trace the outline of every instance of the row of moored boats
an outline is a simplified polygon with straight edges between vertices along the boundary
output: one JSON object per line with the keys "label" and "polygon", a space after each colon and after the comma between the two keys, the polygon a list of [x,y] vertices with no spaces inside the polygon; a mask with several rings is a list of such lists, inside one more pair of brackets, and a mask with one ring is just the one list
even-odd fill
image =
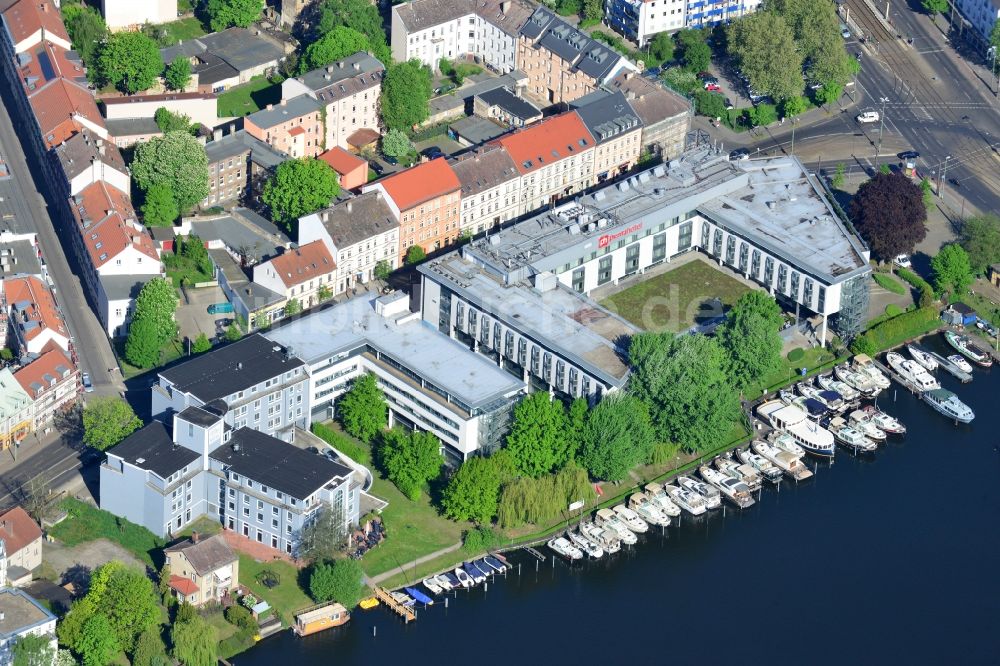
{"label": "row of moored boats", "polygon": [[496,574],[505,572],[512,567],[507,559],[497,552],[478,559],[466,562],[450,571],[426,578],[422,582],[422,586],[430,595],[417,587],[407,587],[402,591],[392,592],[393,597],[399,602],[408,606],[412,606],[419,602],[425,606],[434,604],[434,596],[445,594],[453,590],[473,587],[487,581]]}

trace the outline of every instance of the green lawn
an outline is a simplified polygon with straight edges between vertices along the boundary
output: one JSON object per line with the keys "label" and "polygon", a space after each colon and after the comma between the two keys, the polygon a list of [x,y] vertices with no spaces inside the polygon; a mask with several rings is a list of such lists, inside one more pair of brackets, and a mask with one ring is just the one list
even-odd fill
{"label": "green lawn", "polygon": [[168,253],[164,253],[163,260],[166,270],[167,277],[171,279],[173,286],[178,288],[186,284],[193,285],[197,283],[214,281],[215,276],[210,272],[206,272],[195,262],[185,256]]}
{"label": "green lawn", "polygon": [[206,31],[199,20],[194,17],[190,17],[167,23],[161,26],[164,30],[172,39],[174,43],[191,40],[205,35]]}
{"label": "green lawn", "polygon": [[117,543],[150,566],[159,567],[161,558],[161,550],[164,545],[164,541],[144,527],[135,524],[73,498],[65,498],[60,504],[61,508],[67,512],[68,516],[49,530],[49,535],[70,547],[86,542],[102,538]]}
{"label": "green lawn", "polygon": [[679,332],[706,318],[722,314],[707,304],[712,298],[719,298],[727,311],[742,294],[750,290],[746,285],[732,278],[703,261],[695,260],[675,269],[643,281],[604,300],[600,304],[645,330],[654,331],[667,330]]}
{"label": "green lawn", "polygon": [[[978,315],[982,318],[989,321],[996,326],[1000,326],[1000,305],[979,294],[973,293],[969,293],[959,298],[961,301],[975,309]],[[977,285],[973,285],[973,289],[977,289]]]}
{"label": "green lawn", "polygon": [[783,356],[781,362],[781,367],[763,380],[760,385],[768,387],[772,391],[788,383],[798,375],[801,368],[805,367],[810,375],[815,368],[831,363],[836,360],[835,356],[827,350],[822,348],[810,348],[804,350],[804,357],[796,361],[792,362]]}
{"label": "green lawn", "polygon": [[[126,338],[116,338],[113,342],[114,349],[119,362],[122,374],[124,379],[128,379],[154,370],[155,368],[147,369],[134,367],[126,361],[124,353]],[[161,349],[160,356],[160,361],[156,367],[162,367],[185,355],[184,342],[180,339],[175,339],[170,341]]]}
{"label": "green lawn", "polygon": [[[255,596],[266,601],[279,615],[285,627],[292,622],[295,612],[313,604],[312,600],[299,585],[299,570],[284,561],[259,562],[248,555],[239,553],[239,582],[251,590]],[[272,588],[267,588],[257,582],[256,578],[259,573],[267,568],[279,576],[279,584]]]}
{"label": "green lawn", "polygon": [[248,115],[264,108],[269,104],[275,104],[279,102],[281,97],[281,87],[280,83],[275,84],[265,77],[260,76],[243,85],[231,89],[219,95],[217,102],[219,117],[236,117]]}
{"label": "green lawn", "polygon": [[878,285],[887,290],[898,295],[904,295],[907,291],[907,287],[892,275],[880,273],[873,273],[873,279]]}

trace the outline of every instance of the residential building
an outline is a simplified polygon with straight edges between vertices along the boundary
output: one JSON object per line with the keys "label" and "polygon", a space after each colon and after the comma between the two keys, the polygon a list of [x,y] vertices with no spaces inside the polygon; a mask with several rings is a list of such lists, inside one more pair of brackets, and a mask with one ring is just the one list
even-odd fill
{"label": "residential building", "polygon": [[476,235],[495,228],[517,217],[519,208],[520,174],[512,158],[502,146],[487,146],[461,155],[451,166],[461,185],[461,231],[463,235]]}
{"label": "residential building", "polygon": [[23,637],[29,635],[47,637],[53,654],[57,648],[57,641],[55,633],[56,617],[36,600],[22,590],[3,587],[0,591],[0,664],[13,664],[12,647]]}
{"label": "residential building", "polygon": [[47,284],[37,277],[31,276],[24,276],[4,279],[0,285],[2,289],[4,321],[14,333],[13,344],[9,345],[21,356],[37,356],[54,344],[64,351],[69,351],[70,335],[62,315]]}
{"label": "residential building", "polygon": [[631,170],[639,160],[642,147],[641,137],[642,123],[622,92],[608,94],[603,91],[599,91],[580,98],[571,105],[597,143],[593,153],[594,163],[593,172],[596,183],[600,183],[618,176]]}
{"label": "residential building", "polygon": [[479,451],[491,452],[500,446],[509,426],[511,411],[524,390],[524,382],[420,321],[420,317],[408,310],[408,297],[402,291],[378,297],[371,292],[277,325],[266,333],[267,339],[287,348],[293,348],[309,369],[310,412],[315,421],[335,417],[338,398],[348,389],[352,381],[366,372],[374,374],[388,402],[390,424],[433,433],[441,441],[443,451],[450,461],[458,462]]}
{"label": "residential building", "polygon": [[337,174],[339,184],[342,190],[356,190],[368,182],[369,164],[367,160],[351,153],[343,148],[337,146],[317,156],[329,165]]}
{"label": "residential building", "polygon": [[384,262],[390,271],[398,268],[399,246],[399,222],[381,190],[377,189],[349,199],[329,208],[300,218],[298,228],[300,242],[307,243],[322,241],[337,263],[339,277],[333,292],[338,294],[374,280],[378,262]]}
{"label": "residential building", "polygon": [[190,538],[168,547],[164,549],[165,560],[170,572],[169,584],[179,603],[188,603],[194,606],[200,606],[211,601],[221,603],[239,584],[239,559],[222,535],[218,534],[205,538],[194,532]]}
{"label": "residential building", "polygon": [[157,382],[152,388],[152,417],[170,423],[173,415],[193,406],[200,407],[221,400],[225,402],[224,419],[230,427],[237,430],[246,426],[287,441],[293,440],[295,427],[308,428],[308,377],[303,362],[294,356],[290,350],[277,346],[258,334],[251,334],[238,341],[203,354],[194,359],[159,372]]}
{"label": "residential building", "polygon": [[445,158],[437,158],[396,173],[362,187],[363,192],[381,190],[400,225],[399,260],[402,265],[410,246],[419,245],[426,252],[432,252],[456,241],[460,233],[460,183]]}
{"label": "residential building", "polygon": [[489,91],[504,87],[508,88],[515,94],[520,96],[528,82],[528,77],[517,69],[509,73],[496,77],[489,77],[477,82],[471,82],[446,94],[433,97],[429,103],[429,115],[422,125],[427,126],[458,118],[464,118],[473,105],[476,97]]}
{"label": "residential building", "polygon": [[0,515],[0,539],[3,543],[6,562],[6,581],[30,580],[32,571],[41,566],[43,550],[42,540],[43,534],[37,522],[19,505]]}
{"label": "residential building", "polygon": [[208,161],[210,194],[201,202],[201,208],[226,207],[236,204],[243,199],[252,199],[259,195],[264,183],[280,163],[288,158],[267,144],[241,129],[224,136],[221,129],[213,131],[213,140],[206,143],[205,150]]}
{"label": "residential building", "polygon": [[110,140],[120,149],[130,147],[138,143],[144,143],[155,137],[164,135],[162,131],[153,118],[124,118],[126,119],[105,120]]}
{"label": "residential building", "polygon": [[494,143],[505,149],[514,163],[520,175],[518,187],[519,199],[517,215],[525,214],[582,191],[594,183],[594,150],[597,143],[577,113],[569,112],[545,120],[497,139]]}
{"label": "residential building", "polygon": [[686,140],[694,113],[692,104],[681,96],[658,83],[631,71],[623,71],[614,77],[607,85],[608,90],[622,92],[642,123],[642,148],[660,156],[665,161],[681,154],[686,149]]}
{"label": "residential building", "polygon": [[221,522],[223,527],[282,553],[297,555],[301,529],[323,509],[333,510],[345,529],[358,522],[360,484],[356,483],[349,467],[248,427],[231,428],[226,421],[227,405],[221,401],[202,407],[188,407],[172,416],[172,434],[162,423],[154,421],[106,452],[106,458],[100,469],[101,508],[143,526],[162,537],[176,533],[202,516]]}
{"label": "residential building", "polygon": [[287,251],[253,267],[253,281],[273,291],[283,294],[286,301],[297,300],[301,309],[306,309],[320,303],[321,290],[325,289],[328,297],[332,296],[337,279],[337,266],[324,241],[316,240]]}
{"label": "residential building", "polygon": [[959,11],[972,25],[981,38],[988,42],[992,33],[993,27],[1000,16],[1000,0],[955,0],[954,5]]}
{"label": "residential building", "polygon": [[164,108],[173,113],[187,116],[192,122],[212,128],[219,123],[217,94],[210,92],[174,92],[158,94],[141,94],[126,96],[115,95],[102,97],[101,101],[104,107],[105,119],[109,121],[144,119],[153,120],[157,109]]}
{"label": "residential building", "polygon": [[255,27],[251,29],[238,27],[233,27],[222,31],[183,41],[159,51],[165,67],[178,56],[188,57],[192,64],[192,81],[190,87],[201,93],[223,92],[231,87],[248,82],[255,76],[271,74],[294,48],[280,33]]}
{"label": "residential building", "polygon": [[170,22],[177,20],[178,14],[177,0],[101,0],[101,10],[108,28],[113,31],[122,30],[137,30],[147,23],[154,24]]}
{"label": "residential building", "polygon": [[294,26],[302,11],[310,4],[310,0],[277,0],[276,20],[279,25],[289,27]]}
{"label": "residential building", "polygon": [[7,232],[0,232],[0,280],[21,275],[28,275],[35,276],[45,279],[48,274],[40,262],[40,250],[37,240],[37,235],[33,232],[22,234]]}
{"label": "residential building", "polygon": [[544,7],[538,7],[521,28],[516,65],[530,78],[525,93],[546,106],[572,101],[595,90],[621,72],[636,69],[635,65],[608,46],[594,40],[569,24]]}
{"label": "residential building", "polygon": [[37,358],[15,371],[12,375],[32,400],[32,429],[37,432],[42,430],[52,421],[56,414],[67,410],[75,404],[81,392],[81,383],[79,370],[67,352],[61,349],[51,349],[44,352]]}
{"label": "residential building", "polygon": [[473,113],[481,117],[495,120],[509,127],[519,128],[542,119],[542,111],[529,102],[517,96],[513,91],[506,87],[502,87],[487,91],[475,96],[473,102]]}
{"label": "residential building", "polygon": [[12,2],[8,1],[3,3],[4,43],[8,48],[7,57],[12,57],[16,54],[26,52],[34,46],[44,41],[49,42],[69,51],[72,47],[66,32],[58,9],[58,5],[47,0],[19,0]]}
{"label": "residential building", "polygon": [[714,0],[694,1],[688,0],[685,18],[685,27],[695,29],[714,26],[728,23],[735,19],[755,11],[761,6],[763,0]]}
{"label": "residential building", "polygon": [[96,183],[102,182],[123,192],[128,192],[130,187],[130,177],[121,154],[115,145],[88,131],[84,130],[75,134],[53,149],[52,154],[57,161],[62,175],[61,182],[65,184],[61,193],[62,197],[70,197],[78,194],[87,187]]}
{"label": "residential building", "polygon": [[289,101],[301,95],[309,96],[318,102],[324,110],[323,118],[324,128],[322,148],[349,147],[348,137],[362,129],[376,130],[380,127],[379,108],[381,84],[385,71],[384,65],[368,53],[358,52],[344,59],[296,77],[285,80],[282,84],[282,100]]}
{"label": "residential building", "polygon": [[277,105],[269,105],[264,109],[247,116],[244,120],[244,128],[247,133],[270,146],[276,150],[293,158],[314,157],[323,151],[324,138],[321,105],[314,99],[305,94],[290,100],[283,100]]}
{"label": "residential building", "polygon": [[8,366],[0,369],[0,450],[5,450],[21,442],[26,436],[32,432],[32,398],[19,384]]}
{"label": "residential building", "polygon": [[703,4],[694,0],[608,0],[605,4],[604,19],[609,26],[642,48],[657,34],[663,32],[674,32],[685,27],[687,8]]}

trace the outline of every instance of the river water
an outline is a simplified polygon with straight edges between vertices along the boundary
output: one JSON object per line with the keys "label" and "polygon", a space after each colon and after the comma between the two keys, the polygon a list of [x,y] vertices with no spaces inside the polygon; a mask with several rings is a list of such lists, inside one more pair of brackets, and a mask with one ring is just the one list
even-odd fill
{"label": "river water", "polygon": [[488,590],[464,591],[419,613],[417,621],[405,626],[384,608],[356,612],[349,625],[301,640],[284,631],[232,660],[238,666],[402,663],[561,664],[646,662],[804,664],[1000,664],[1000,378],[1000,367],[989,371],[976,370],[974,382],[964,386],[940,372],[942,382],[975,410],[977,418],[970,426],[956,426],[895,385],[880,396],[879,406],[908,425],[908,435],[881,448],[873,457],[855,458],[840,448],[833,465],[820,464],[817,475],[797,486],[783,481],[780,492],[765,487],[761,502],[743,512],[729,509],[654,534],[610,560],[570,566],[561,561],[539,563],[522,551],[508,555],[522,570],[489,583]]}

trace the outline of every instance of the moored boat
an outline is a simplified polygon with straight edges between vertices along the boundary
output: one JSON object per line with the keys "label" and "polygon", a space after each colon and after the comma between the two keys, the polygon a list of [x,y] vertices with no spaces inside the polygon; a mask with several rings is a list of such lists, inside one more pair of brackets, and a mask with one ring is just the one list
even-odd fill
{"label": "moored boat", "polygon": [[697,516],[705,513],[707,509],[704,499],[699,495],[683,488],[671,485],[666,485],[665,489],[675,503],[684,510],[693,515]]}
{"label": "moored boat", "polygon": [[771,400],[758,405],[756,413],[773,428],[787,432],[800,447],[810,454],[822,457],[833,457],[835,453],[834,440],[832,434],[810,419],[797,407],[784,405],[778,401]]}
{"label": "moored boat", "polygon": [[830,422],[828,427],[838,443],[857,452],[870,452],[875,450],[878,446],[872,440],[867,437],[859,430],[849,425],[846,420],[841,417],[834,417]]}
{"label": "moored boat", "polygon": [[944,336],[949,345],[972,362],[981,367],[990,367],[993,363],[993,359],[989,352],[982,349],[975,344],[969,336],[956,333],[954,331],[946,330]]}
{"label": "moored boat", "polygon": [[295,615],[293,629],[294,634],[298,636],[307,636],[344,624],[350,620],[350,613],[342,604],[333,602],[312,607]]}
{"label": "moored boat", "polygon": [[750,443],[753,451],[767,459],[780,469],[785,474],[796,481],[800,481],[808,478],[812,476],[812,472],[803,464],[801,460],[791,455],[772,446],[768,443],[761,440],[755,440]]}
{"label": "moored boat", "polygon": [[869,414],[861,410],[854,410],[849,417],[849,423],[867,437],[878,443],[884,441],[887,437],[886,432],[877,426],[870,417]]}
{"label": "moored boat", "polygon": [[461,567],[457,567],[453,570],[453,574],[457,579],[462,587],[467,588],[472,587],[475,583],[472,577]]}
{"label": "moored boat", "polygon": [[767,441],[777,448],[788,452],[797,458],[802,458],[805,454],[805,449],[796,443],[794,438],[786,432],[778,430],[774,430],[768,435]]}
{"label": "moored boat", "polygon": [[559,537],[548,541],[547,546],[557,554],[569,560],[574,561],[579,560],[583,558],[583,552],[564,537]]}
{"label": "moored boat", "polygon": [[481,559],[486,563],[498,573],[503,573],[510,567],[504,563],[496,557],[492,555],[489,555]]}
{"label": "moored boat", "polygon": [[423,586],[427,589],[433,594],[438,595],[443,593],[444,589],[437,580],[435,576],[430,578],[427,578],[422,581]]}
{"label": "moored boat", "polygon": [[594,523],[585,521],[580,524],[578,529],[582,535],[600,547],[607,553],[612,554],[620,551],[621,539],[615,531],[611,529],[599,526]]}
{"label": "moored boat", "polygon": [[906,427],[897,419],[873,406],[869,406],[860,410],[865,413],[876,426],[887,433],[902,435],[906,433]]}
{"label": "moored boat", "polygon": [[835,391],[823,389],[819,389],[806,382],[800,382],[798,385],[798,390],[803,397],[814,400],[821,404],[826,410],[837,411],[841,409],[844,405],[844,401],[841,395]]}
{"label": "moored boat", "polygon": [[454,577],[444,573],[437,575],[434,579],[445,593],[459,586],[456,579],[453,583]]}
{"label": "moored boat", "polygon": [[622,541],[628,545],[635,544],[637,540],[636,534],[629,529],[618,517],[611,509],[603,508],[597,511],[595,515],[595,520],[598,525],[614,531]]}
{"label": "moored boat", "polygon": [[413,607],[416,603],[414,599],[408,595],[402,592],[394,591],[389,593],[392,598],[398,603],[404,606]]}
{"label": "moored boat", "polygon": [[867,374],[863,374],[849,368],[845,363],[834,368],[834,374],[837,379],[844,382],[866,396],[873,396],[881,390],[879,388]]}
{"label": "moored boat", "polygon": [[654,503],[642,492],[637,492],[630,496],[629,503],[629,508],[633,510],[638,516],[650,524],[664,527],[670,525],[670,518]]}
{"label": "moored boat", "polygon": [[931,372],[938,370],[939,365],[938,361],[926,351],[922,349],[914,343],[906,344],[907,350],[914,360],[928,371]]}
{"label": "moored boat", "polygon": [[896,352],[889,352],[886,356],[886,360],[890,367],[896,372],[905,380],[921,392],[941,388],[938,380],[931,375],[926,369],[914,360],[904,358],[902,355]]}
{"label": "moored boat", "polygon": [[776,484],[781,481],[783,474],[782,470],[761,455],[754,452],[748,447],[737,451],[737,456],[740,461],[751,466],[759,472],[764,479]]}
{"label": "moored boat", "polygon": [[715,487],[686,476],[679,476],[676,480],[677,484],[682,488],[698,495],[704,500],[705,506],[709,509],[715,509],[720,507],[722,500],[720,491]]}
{"label": "moored boat", "polygon": [[567,531],[566,536],[570,542],[587,555],[594,559],[598,559],[603,556],[604,552],[602,548],[581,534],[573,531]]}
{"label": "moored boat", "polygon": [[960,370],[968,374],[973,373],[973,366],[960,354],[953,354],[946,357],[952,363]]}
{"label": "moored boat", "polygon": [[857,400],[860,396],[860,392],[856,389],[846,383],[835,378],[832,374],[818,376],[817,382],[822,389],[835,391],[841,395],[845,401],[850,402]]}
{"label": "moored boat", "polygon": [[650,482],[644,487],[647,497],[658,506],[668,517],[675,517],[680,515],[681,509],[671,499],[661,484],[653,482]]}
{"label": "moored boat", "polygon": [[486,573],[482,572],[473,562],[464,562],[462,568],[468,575],[475,585],[486,581],[487,577]]}
{"label": "moored boat", "polygon": [[755,492],[761,488],[763,483],[763,478],[760,472],[751,465],[739,462],[728,455],[724,455],[716,458],[715,462],[716,468],[734,478],[741,481],[747,485],[751,492]]}
{"label": "moored boat", "polygon": [[865,354],[858,354],[853,358],[854,370],[860,374],[867,376],[875,385],[880,391],[889,388],[891,384],[890,379],[884,374],[870,357]]}
{"label": "moored boat", "polygon": [[429,605],[433,605],[434,601],[432,598],[422,592],[418,589],[411,587],[407,587],[405,589],[406,593],[412,597],[417,602],[424,604],[425,606]]}
{"label": "moored boat", "polygon": [[647,532],[649,528],[649,524],[635,512],[622,504],[614,506],[613,510],[621,522],[634,532],[639,533],[643,533]]}
{"label": "moored boat", "polygon": [[718,489],[724,498],[740,508],[747,508],[755,503],[750,488],[743,482],[707,465],[701,465],[699,469],[699,473],[705,481]]}
{"label": "moored boat", "polygon": [[975,417],[973,410],[964,403],[953,392],[943,389],[924,392],[921,397],[938,412],[961,423],[970,423]]}

